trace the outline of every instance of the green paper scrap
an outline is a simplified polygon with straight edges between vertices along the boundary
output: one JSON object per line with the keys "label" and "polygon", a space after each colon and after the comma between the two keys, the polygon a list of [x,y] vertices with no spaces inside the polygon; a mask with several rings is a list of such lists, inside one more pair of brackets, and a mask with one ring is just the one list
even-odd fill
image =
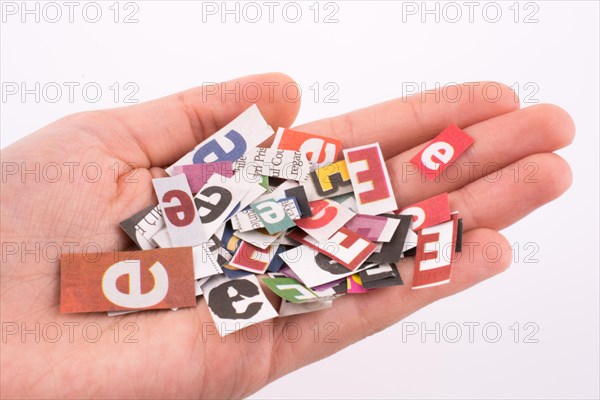
{"label": "green paper scrap", "polygon": [[259,184],[268,191],[269,189],[269,177],[264,175],[261,176],[261,181]]}
{"label": "green paper scrap", "polygon": [[319,297],[312,291],[303,285],[297,280],[293,278],[285,277],[287,278],[263,278],[263,281],[268,288],[280,297],[294,303],[300,303],[317,298]]}
{"label": "green paper scrap", "polygon": [[[251,207],[265,227],[271,236],[272,235],[278,233],[295,226],[295,224],[291,218],[286,213],[281,201],[276,201],[272,199],[270,199],[257,203],[251,204]],[[289,200],[287,198],[282,200]]]}

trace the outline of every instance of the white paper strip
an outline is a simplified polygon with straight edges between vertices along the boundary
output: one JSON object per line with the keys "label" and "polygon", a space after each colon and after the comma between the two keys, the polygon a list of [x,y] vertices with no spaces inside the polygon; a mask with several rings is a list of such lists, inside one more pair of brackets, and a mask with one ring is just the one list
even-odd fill
{"label": "white paper strip", "polygon": [[278,254],[301,280],[306,286],[311,288],[317,286],[334,281],[338,279],[346,277],[358,272],[373,265],[365,265],[358,268],[354,271],[350,271],[345,267],[305,245],[303,245]]}
{"label": "white paper strip", "polygon": [[157,243],[158,247],[163,248],[171,248],[173,247],[167,228],[165,227],[158,232],[153,236],[153,240]]}
{"label": "white paper strip", "polygon": [[299,303],[295,303],[282,299],[279,311],[279,316],[281,317],[295,315],[317,311],[329,308],[331,308],[334,300],[326,300],[307,302]]}
{"label": "white paper strip", "polygon": [[200,245],[192,247],[192,249],[194,272],[195,279],[200,279],[223,273],[214,254],[210,251],[208,242]]}
{"label": "white paper strip", "polygon": [[248,152],[235,163],[234,170],[245,176],[267,176],[304,182],[307,178],[310,171],[311,164],[303,153],[298,151],[285,150],[266,148],[254,148]]}
{"label": "white paper strip", "polygon": [[164,219],[162,214],[162,210],[158,204],[136,225],[136,231],[140,232],[145,239],[152,244],[156,244],[155,243],[152,238],[157,232],[166,227]]}
{"label": "white paper strip", "polygon": [[245,232],[237,231],[233,233],[233,235],[251,244],[264,250],[272,244],[276,242],[279,238],[283,236],[284,232],[279,233],[274,235],[269,235],[265,229],[258,229]]}

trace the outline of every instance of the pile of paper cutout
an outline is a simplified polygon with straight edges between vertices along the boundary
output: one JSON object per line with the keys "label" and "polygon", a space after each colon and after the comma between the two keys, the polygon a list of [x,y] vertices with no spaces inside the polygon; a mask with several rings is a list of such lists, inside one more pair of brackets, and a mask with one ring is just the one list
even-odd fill
{"label": "pile of paper cutout", "polygon": [[[257,147],[275,134],[256,106],[252,106],[165,171],[171,176],[152,180],[159,204],[149,206],[121,222],[121,227],[141,250],[93,255],[79,254],[63,256],[61,263],[61,312],[92,312],[107,311],[112,315],[150,309],[173,309],[196,306],[198,296],[204,296],[219,333],[223,335],[267,319],[330,308],[334,299],[347,293],[362,293],[382,287],[404,284],[395,264],[403,257],[416,255],[412,289],[449,283],[454,255],[461,247],[462,225],[457,212],[451,212],[446,193],[398,210],[389,175],[378,143],[342,150],[341,141],[329,137],[279,128],[270,148]],[[428,144],[411,160],[427,178],[434,179],[472,144],[472,138],[455,126],[450,126]],[[259,281],[282,299],[278,312],[268,300]]]}

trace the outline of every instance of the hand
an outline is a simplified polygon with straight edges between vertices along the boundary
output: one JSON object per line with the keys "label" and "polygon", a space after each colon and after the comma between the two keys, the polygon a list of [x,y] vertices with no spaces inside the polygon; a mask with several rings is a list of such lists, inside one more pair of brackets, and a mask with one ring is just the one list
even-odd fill
{"label": "hand", "polygon": [[[482,95],[482,84],[453,104],[431,95],[394,100],[340,116],[299,126],[297,130],[337,136],[346,148],[378,141],[382,146],[399,207],[448,191],[451,205],[464,219],[464,241],[482,244],[455,263],[449,285],[411,291],[413,261],[410,257],[398,265],[406,285],[337,298],[332,309],[260,323],[261,337],[256,343],[234,334],[221,339],[211,328],[211,318],[203,300],[194,308],[166,311],[152,311],[114,317],[99,314],[59,314],[59,265],[55,252],[112,251],[132,245],[117,223],[155,201],[151,178],[164,175],[163,169],[247,108],[254,93],[233,96],[198,88],[151,102],[120,109],[80,113],[59,120],[2,150],[1,228],[2,244],[1,291],[1,316],[2,320],[1,383],[2,397],[160,397],[244,397],[285,374],[334,353],[356,341],[381,330],[434,301],[459,292],[507,269],[512,253],[505,238],[498,232],[564,192],[572,181],[568,164],[552,152],[572,142],[575,127],[568,114],[556,106],[540,105],[521,110],[513,92],[502,84],[500,99],[494,103]],[[475,138],[475,143],[458,161],[463,173],[459,179],[423,182],[420,174],[403,174],[403,168],[424,144],[453,122]],[[265,90],[257,103],[271,127],[288,127],[294,120],[300,106],[280,90],[291,78],[277,73],[241,78],[239,88],[253,81]],[[334,344],[315,339],[309,327],[316,324],[338,327]],[[491,260],[480,251],[485,243],[495,243],[501,250],[497,260]],[[304,333],[296,343],[288,339],[294,332],[285,332],[285,324],[296,323]],[[494,166],[502,168],[493,179],[482,179],[482,172],[494,173]]]}

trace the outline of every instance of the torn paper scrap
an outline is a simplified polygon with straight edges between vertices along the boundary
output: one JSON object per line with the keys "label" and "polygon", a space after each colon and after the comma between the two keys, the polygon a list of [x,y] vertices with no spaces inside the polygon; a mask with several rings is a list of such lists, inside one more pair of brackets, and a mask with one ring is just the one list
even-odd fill
{"label": "torn paper scrap", "polygon": [[264,250],[269,246],[276,242],[285,232],[281,232],[273,235],[269,235],[265,228],[253,230],[243,232],[241,231],[236,231],[232,234],[236,237],[240,239]]}
{"label": "torn paper scrap", "polygon": [[307,179],[311,165],[306,157],[302,152],[298,151],[283,150],[267,148],[255,148],[250,150],[235,163],[234,170],[244,178],[255,179],[256,176],[267,176],[277,178],[294,180],[299,182],[303,182]]}
{"label": "torn paper scrap", "polygon": [[403,215],[385,214],[386,217],[399,219],[400,223],[389,242],[381,244],[381,248],[377,249],[366,261],[379,264],[387,262],[396,263],[402,258],[402,254],[405,250],[405,245],[410,229],[409,229],[412,219],[412,215]]}
{"label": "torn paper scrap", "polygon": [[383,216],[376,216],[357,214],[346,225],[347,228],[354,232],[355,232],[369,240],[377,242],[389,242],[398,227],[400,223],[399,219]]}
{"label": "torn paper scrap", "polygon": [[374,289],[384,287],[404,285],[396,265],[393,263],[384,263],[364,270],[359,273],[361,279],[362,285],[365,289]]}
{"label": "torn paper scrap", "polygon": [[336,160],[343,144],[339,140],[329,137],[292,130],[287,128],[279,128],[276,133],[272,148],[279,149],[299,151],[305,154],[310,162],[319,167],[332,163]]}
{"label": "torn paper scrap", "polygon": [[298,186],[284,190],[284,198],[293,198],[300,213],[301,218],[311,217],[312,213],[308,199],[305,190],[304,186]]}
{"label": "torn paper scrap", "polygon": [[165,227],[159,231],[153,236],[152,240],[156,243],[158,247],[163,248],[170,248],[174,247],[171,241],[167,228]]}
{"label": "torn paper scrap", "polygon": [[240,202],[251,189],[256,187],[254,183],[239,182],[236,176],[228,178],[217,174],[214,174],[196,195],[194,201],[197,208],[206,236],[212,236],[217,230],[236,210]]}
{"label": "torn paper scrap", "polygon": [[243,241],[238,247],[233,257],[228,264],[235,268],[258,274],[264,273],[275,256],[278,244],[276,243],[270,246],[266,249],[262,249]]}
{"label": "torn paper scrap", "polygon": [[285,198],[277,201],[270,199],[264,200],[260,202],[252,204],[250,208],[243,210],[232,217],[232,224],[233,228],[242,232],[264,228],[266,228],[270,235],[275,234],[295,226],[294,220],[300,219],[300,214],[294,198]]}
{"label": "torn paper scrap", "polygon": [[363,287],[361,279],[359,274],[354,274],[346,278],[347,280],[347,293],[353,294],[362,293],[366,293],[368,290]]}
{"label": "torn paper scrap", "polygon": [[158,249],[142,251],[100,253],[91,258],[89,254],[66,254],[61,257],[61,294],[60,310],[64,313],[156,309],[163,309],[195,306],[196,302],[194,282],[194,274],[192,250],[189,246],[169,249]]}
{"label": "torn paper scrap", "polygon": [[286,230],[292,227],[295,227],[294,219],[300,219],[300,213],[294,198],[287,198],[279,201],[267,200],[257,203],[251,204],[251,208],[256,214],[263,225],[270,234],[275,234]]}
{"label": "torn paper scrap", "polygon": [[172,175],[184,174],[186,177],[192,193],[197,193],[207,182],[212,175],[216,173],[222,176],[231,177],[234,175],[232,160],[218,162],[199,164],[182,165],[174,166]]}
{"label": "torn paper scrap", "polygon": [[279,310],[279,315],[280,317],[296,315],[313,312],[329,308],[331,308],[333,304],[333,300],[326,300],[309,302],[297,303],[290,302],[284,299],[281,303]]}
{"label": "torn paper scrap", "polygon": [[359,213],[371,215],[376,215],[396,210],[397,206],[386,165],[378,142],[373,144],[351,148],[343,151],[346,163],[349,173]]}
{"label": "torn paper scrap", "polygon": [[280,297],[294,303],[302,303],[311,300],[318,299],[318,296],[312,291],[293,278],[285,277],[281,277],[279,278],[263,278],[262,280],[268,288]]}
{"label": "torn paper scrap", "polygon": [[339,263],[348,269],[352,271],[361,266],[375,250],[376,244],[370,241],[345,227],[343,227],[324,242],[317,241],[306,233],[299,230],[294,230],[287,235],[293,239],[316,250]]}
{"label": "torn paper scrap", "polygon": [[193,252],[193,256],[194,276],[196,280],[223,273],[215,253],[210,250],[210,244],[206,242],[192,248]]}
{"label": "torn paper scrap", "polygon": [[149,250],[157,247],[156,243],[154,243],[147,239],[143,236],[141,228],[138,227],[138,224],[150,213],[154,210],[155,206],[151,205],[147,207],[136,213],[127,219],[120,222],[121,227],[140,249],[145,250]]}
{"label": "torn paper scrap", "polygon": [[296,225],[320,242],[324,242],[329,238],[355,216],[355,213],[346,207],[332,200],[324,199],[310,202],[311,209],[313,216],[308,218],[303,218],[295,221]]}
{"label": "torn paper scrap", "polygon": [[336,280],[340,278],[344,278],[369,266],[368,265],[362,266],[355,271],[351,271],[347,268],[334,260],[306,245],[301,246],[291,249],[279,255],[284,261],[294,272],[299,280],[308,287],[311,288]]}
{"label": "torn paper scrap", "polygon": [[135,228],[144,238],[152,244],[157,245],[153,240],[154,235],[166,227],[161,207],[158,205],[151,208],[148,212],[137,224]]}
{"label": "torn paper scrap", "polygon": [[442,193],[404,208],[395,212],[396,214],[409,215],[413,215],[413,221],[411,229],[418,230],[442,223],[450,220],[450,208],[449,204],[448,193]]}
{"label": "torn paper scrap", "polygon": [[192,246],[200,244],[207,240],[204,228],[199,218],[187,180],[184,175],[174,175],[176,176],[161,178],[156,178],[152,180],[163,214],[172,245],[176,247],[183,246]]}
{"label": "torn paper scrap", "polygon": [[223,336],[260,322],[277,317],[277,312],[270,303],[261,288],[258,279],[253,275],[248,275],[232,280],[220,275],[210,278],[202,287],[208,307],[219,334]]}
{"label": "torn paper scrap", "polygon": [[273,135],[274,132],[264,119],[261,114],[257,106],[253,104],[239,116],[202,142],[191,151],[166,170],[169,175],[173,175],[173,167],[180,165],[198,164],[225,161],[235,161],[244,155],[248,150],[256,147],[261,143]]}
{"label": "torn paper scrap", "polygon": [[345,160],[342,160],[319,168],[311,172],[308,179],[304,184],[309,202],[310,201],[329,198],[352,192],[353,188],[351,182],[350,175]]}
{"label": "torn paper scrap", "polygon": [[458,214],[452,214],[452,220],[427,228],[421,230],[418,240],[414,270],[412,288],[417,289],[444,284],[450,282],[451,269],[455,254],[456,235],[458,222]]}
{"label": "torn paper scrap", "polygon": [[465,151],[473,144],[474,140],[465,132],[454,125],[450,125],[431,141],[410,160],[428,179],[435,180],[447,166],[456,160]]}

